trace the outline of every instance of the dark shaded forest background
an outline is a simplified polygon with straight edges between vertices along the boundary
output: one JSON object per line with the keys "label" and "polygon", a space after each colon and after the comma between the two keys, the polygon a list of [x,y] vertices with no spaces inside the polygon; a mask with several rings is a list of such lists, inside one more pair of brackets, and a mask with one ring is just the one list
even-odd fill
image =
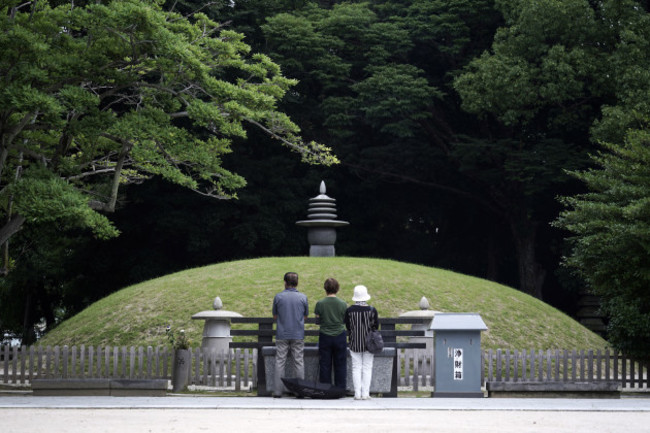
{"label": "dark shaded forest background", "polygon": [[[510,118],[498,110],[472,108],[472,98],[478,98],[479,65],[468,66],[485,52],[494,52],[496,30],[516,24],[506,2],[490,0],[416,1],[400,0],[363,2],[258,0],[201,2],[169,0],[165,6],[189,14],[197,8],[222,24],[244,34],[253,51],[265,53],[282,66],[285,75],[300,80],[280,107],[302,128],[303,137],[329,145],[342,163],[328,168],[303,164],[298,156],[268,143],[270,138],[251,129],[247,139],[236,143],[223,165],[246,178],[247,186],[239,191],[237,200],[216,200],[200,196],[156,178],[125,188],[112,220],[122,234],[108,241],[89,239],[84,233],[60,232],[55,225],[26,227],[12,243],[22,245],[19,264],[8,277],[21,282],[23,292],[2,308],[17,313],[4,318],[4,328],[29,334],[28,326],[42,316],[51,326],[116,290],[135,283],[181,270],[218,262],[257,257],[308,255],[307,231],[294,223],[306,217],[309,198],[317,195],[321,180],[325,181],[328,195],[337,200],[339,218],[351,224],[338,232],[336,255],[385,258],[443,268],[500,282],[536,296],[573,316],[584,284],[561,265],[566,233],[550,225],[562,208],[556,197],[583,192],[581,184],[565,172],[589,166],[588,153],[598,149],[589,133],[603,105],[617,100],[613,90],[591,83],[603,64],[595,64],[581,79],[585,84],[577,91],[558,86],[557,93],[566,92],[565,97],[514,108]],[[522,32],[541,48],[537,52],[513,54],[517,44],[512,43],[511,54],[534,63],[555,39],[567,47],[581,44],[580,28],[549,36],[550,28]],[[523,97],[528,90],[497,89],[491,90],[512,98]],[[496,39],[505,44],[509,39],[500,32]],[[557,26],[571,27],[571,16]],[[552,83],[558,78],[540,77]]]}

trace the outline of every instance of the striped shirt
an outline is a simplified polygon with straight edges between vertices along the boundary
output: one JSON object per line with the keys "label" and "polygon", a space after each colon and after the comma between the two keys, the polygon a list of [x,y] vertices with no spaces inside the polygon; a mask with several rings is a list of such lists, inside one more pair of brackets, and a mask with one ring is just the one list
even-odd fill
{"label": "striped shirt", "polygon": [[374,307],[370,306],[352,305],[346,310],[345,321],[349,336],[349,347],[351,351],[358,352],[362,352],[366,351],[366,337],[370,330],[378,328],[378,315],[377,311]]}

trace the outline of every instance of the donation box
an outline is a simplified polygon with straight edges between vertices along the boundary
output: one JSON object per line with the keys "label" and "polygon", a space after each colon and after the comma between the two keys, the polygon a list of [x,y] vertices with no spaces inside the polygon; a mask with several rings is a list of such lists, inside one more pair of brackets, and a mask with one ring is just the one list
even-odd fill
{"label": "donation box", "polygon": [[431,397],[483,397],[481,374],[481,332],[488,329],[478,313],[436,313],[429,328],[434,331],[434,391]]}

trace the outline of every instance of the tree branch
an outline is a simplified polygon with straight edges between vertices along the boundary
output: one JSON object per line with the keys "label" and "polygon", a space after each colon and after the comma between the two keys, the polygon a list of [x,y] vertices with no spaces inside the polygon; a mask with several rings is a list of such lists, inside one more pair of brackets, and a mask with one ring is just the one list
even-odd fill
{"label": "tree branch", "polygon": [[100,135],[122,144],[122,148],[114,169],[115,170],[112,183],[110,199],[103,209],[109,212],[114,212],[116,204],[121,174],[123,168],[127,157],[133,145],[130,141],[121,138],[107,133],[103,133]]}
{"label": "tree branch", "polygon": [[77,180],[85,178],[90,176],[111,173],[115,171],[114,167],[110,168],[103,169],[95,170],[94,170],[78,174],[78,175],[71,176],[64,178],[67,180]]}
{"label": "tree branch", "polygon": [[23,153],[25,156],[29,157],[34,160],[41,162],[43,165],[47,165],[48,158],[44,155],[36,152],[21,145],[19,145],[15,147],[19,152]]}
{"label": "tree branch", "polygon": [[268,128],[256,121],[248,118],[244,118],[242,119],[252,124],[261,129],[272,137],[279,140],[283,143],[288,147],[302,154],[308,153],[316,157],[319,161],[323,161],[320,155],[296,144],[290,141]]}
{"label": "tree branch", "polygon": [[9,131],[5,136],[6,137],[5,144],[8,148],[15,138],[29,123],[34,121],[35,117],[38,115],[38,111],[34,112],[26,113],[20,121],[12,128]]}
{"label": "tree branch", "polygon": [[6,222],[4,226],[0,230],[0,245],[5,244],[9,239],[12,236],[16,233],[21,229],[24,222],[25,222],[25,218],[19,214],[14,214],[10,220]]}
{"label": "tree branch", "polygon": [[186,111],[181,111],[183,112],[170,113],[169,117],[170,116],[172,118],[182,118],[190,116],[188,115],[190,114]]}
{"label": "tree branch", "polygon": [[[182,96],[184,91],[198,86],[190,86],[180,92],[170,88],[153,83],[139,82],[134,83],[134,85],[138,87],[153,88],[160,91],[168,93],[178,98],[182,101],[185,106],[189,106],[189,102]],[[204,89],[199,89],[208,96],[210,96]]]}
{"label": "tree branch", "polygon": [[226,200],[230,199],[230,197],[222,195],[217,195],[213,194],[213,193],[215,189],[210,190],[206,192],[203,192],[197,189],[191,189],[191,191],[192,191],[199,194],[200,195],[213,198],[224,200]]}
{"label": "tree branch", "polygon": [[18,10],[24,7],[32,4],[32,1],[30,1],[14,7],[12,9],[11,7],[10,17],[12,20],[15,19],[15,15]]}

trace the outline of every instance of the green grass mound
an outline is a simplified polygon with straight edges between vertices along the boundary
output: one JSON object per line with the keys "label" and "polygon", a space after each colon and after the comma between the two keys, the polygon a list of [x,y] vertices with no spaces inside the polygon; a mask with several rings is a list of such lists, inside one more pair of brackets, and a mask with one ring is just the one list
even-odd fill
{"label": "green grass mound", "polygon": [[432,310],[446,312],[479,312],[490,330],[483,333],[482,348],[539,349],[596,349],[608,346],[604,340],[558,310],[517,290],[492,282],[444,270],[387,260],[343,257],[330,258],[284,257],[227,262],[180,272],[125,288],[97,302],[51,331],[40,342],[44,345],[148,345],[155,346],[167,344],[165,329],[169,324],[175,329],[184,329],[195,346],[200,345],[203,321],[192,320],[191,316],[200,311],[211,310],[214,298],[219,295],[224,305],[223,309],[236,312],[248,317],[270,317],[273,296],[283,288],[283,274],[288,271],[296,271],[300,277],[299,289],[308,295],[311,315],[316,301],[324,296],[323,283],[326,278],[334,276],[341,284],[340,297],[350,304],[354,285],[366,284],[372,297],[370,303],[377,308],[380,317],[396,317],[407,311],[417,310],[422,295],[428,298]]}

